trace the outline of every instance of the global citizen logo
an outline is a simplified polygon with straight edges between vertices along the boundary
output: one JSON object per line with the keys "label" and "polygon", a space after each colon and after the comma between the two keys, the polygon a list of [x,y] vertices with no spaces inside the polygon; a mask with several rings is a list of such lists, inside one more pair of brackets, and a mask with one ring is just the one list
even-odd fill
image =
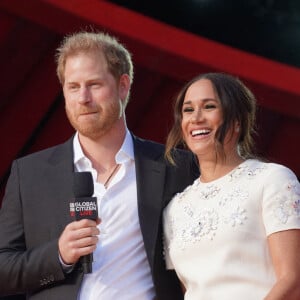
{"label": "global citizen logo", "polygon": [[70,205],[70,213],[71,217],[81,217],[92,216],[95,214],[97,214],[97,206],[96,202],[88,201],[84,202],[71,202]]}

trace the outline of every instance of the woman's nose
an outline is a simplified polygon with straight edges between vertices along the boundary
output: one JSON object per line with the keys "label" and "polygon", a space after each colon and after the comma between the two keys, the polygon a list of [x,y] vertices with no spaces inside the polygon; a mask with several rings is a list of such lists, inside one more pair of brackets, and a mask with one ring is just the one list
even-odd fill
{"label": "woman's nose", "polygon": [[191,120],[191,121],[196,123],[202,121],[203,119],[203,114],[201,110],[199,109],[200,110],[195,110],[192,115]]}

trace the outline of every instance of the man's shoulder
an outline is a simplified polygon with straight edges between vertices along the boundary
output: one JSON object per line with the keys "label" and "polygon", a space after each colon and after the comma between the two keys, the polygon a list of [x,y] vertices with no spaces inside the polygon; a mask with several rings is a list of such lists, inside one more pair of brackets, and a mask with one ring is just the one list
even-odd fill
{"label": "man's shoulder", "polygon": [[72,153],[72,138],[63,143],[59,144],[43,149],[40,150],[17,158],[18,163],[29,163],[35,161],[47,160],[53,156],[55,157],[57,154],[63,152],[68,153],[68,152]]}
{"label": "man's shoulder", "polygon": [[[133,138],[135,144],[139,144],[144,145],[148,147],[152,147],[160,150],[165,151],[165,145],[162,143],[154,141],[149,139],[145,139],[140,137],[138,137],[132,134]],[[190,155],[191,153],[191,152],[184,149],[179,149],[179,148],[175,150],[179,155],[183,154],[184,155]]]}
{"label": "man's shoulder", "polygon": [[[143,149],[147,149],[147,151],[152,153],[153,154],[155,153],[162,156],[165,160],[165,145],[161,143],[152,140],[146,139],[141,138],[133,135],[134,144],[136,150]],[[177,148],[173,150],[173,155],[175,163],[185,162],[190,161],[195,161],[195,158],[191,151],[179,148]]]}
{"label": "man's shoulder", "polygon": [[146,139],[133,135],[134,146],[135,145],[147,147],[149,147],[163,151],[164,151],[165,147],[163,144],[149,139]]}

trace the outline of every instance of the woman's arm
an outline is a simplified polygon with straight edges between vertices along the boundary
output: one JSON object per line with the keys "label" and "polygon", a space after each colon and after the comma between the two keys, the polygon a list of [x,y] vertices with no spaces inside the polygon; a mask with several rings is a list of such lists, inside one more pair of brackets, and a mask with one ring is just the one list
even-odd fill
{"label": "woman's arm", "polygon": [[272,260],[274,267],[277,280],[275,284],[268,294],[264,300],[300,300],[300,261],[299,257],[300,249],[300,229],[292,229],[271,234],[268,238],[268,243]]}

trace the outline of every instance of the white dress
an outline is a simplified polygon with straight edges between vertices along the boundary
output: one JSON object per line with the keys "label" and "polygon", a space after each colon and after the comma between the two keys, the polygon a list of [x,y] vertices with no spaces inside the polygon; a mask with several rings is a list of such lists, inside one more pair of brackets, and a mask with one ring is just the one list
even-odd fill
{"label": "white dress", "polygon": [[185,300],[258,300],[264,298],[275,282],[275,276],[267,243],[267,236],[275,232],[290,229],[300,229],[300,185],[294,173],[284,166],[272,163],[264,163],[257,160],[247,160],[225,176],[209,183],[202,183],[198,179],[190,186],[174,197],[164,211],[165,256],[167,268],[176,270],[178,276],[186,288]]}

